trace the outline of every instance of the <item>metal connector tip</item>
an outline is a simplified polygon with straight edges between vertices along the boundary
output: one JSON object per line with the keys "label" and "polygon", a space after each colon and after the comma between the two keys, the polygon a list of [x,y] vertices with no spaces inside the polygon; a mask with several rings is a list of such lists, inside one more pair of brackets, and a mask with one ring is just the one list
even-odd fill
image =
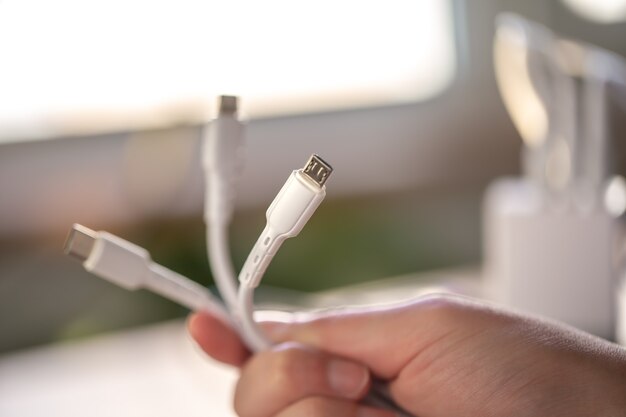
{"label": "metal connector tip", "polygon": [[64,250],[65,253],[83,262],[89,257],[94,245],[96,237],[96,232],[79,224],[73,224],[65,243]]}
{"label": "metal connector tip", "polygon": [[218,100],[218,107],[220,115],[233,115],[237,113],[238,107],[238,97],[233,96],[221,95]]}
{"label": "metal connector tip", "polygon": [[326,182],[333,171],[333,168],[319,156],[315,154],[313,154],[308,161],[304,167],[302,171],[306,176],[316,183],[320,187],[324,186],[325,182]]}

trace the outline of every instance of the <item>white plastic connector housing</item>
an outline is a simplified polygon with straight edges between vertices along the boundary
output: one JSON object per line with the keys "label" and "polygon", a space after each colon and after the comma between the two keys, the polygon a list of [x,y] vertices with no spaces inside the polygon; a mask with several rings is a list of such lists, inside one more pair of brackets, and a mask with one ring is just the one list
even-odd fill
{"label": "white plastic connector housing", "polygon": [[304,226],[318,207],[326,195],[325,187],[320,187],[312,181],[299,170],[294,170],[266,212],[267,223],[270,229],[275,233],[286,238],[298,235]]}
{"label": "white plastic connector housing", "polygon": [[97,232],[97,239],[95,239],[92,251],[84,262],[83,265],[86,270],[110,281],[124,288],[131,290],[137,289],[145,285],[149,278],[149,271],[150,257],[148,252],[144,249],[125,240],[119,238],[106,232]]}
{"label": "white plastic connector housing", "polygon": [[298,235],[322,201],[326,194],[324,185],[321,187],[300,170],[295,170],[290,176],[266,212],[267,224],[246,261],[239,276],[240,283],[254,287],[258,286],[263,275],[268,266],[285,239]]}
{"label": "white plastic connector housing", "polygon": [[205,127],[202,161],[205,174],[205,222],[226,223],[231,219],[233,208],[234,193],[236,182],[242,169],[242,163],[243,142],[245,126],[237,117],[237,97],[224,96],[220,98],[220,107],[218,116]]}
{"label": "white plastic connector housing", "polygon": [[148,251],[123,239],[103,231],[97,232],[75,223],[70,232],[65,249],[66,253],[82,261],[84,268],[94,274],[128,290],[134,290],[145,288],[188,308],[195,311],[208,311],[230,324],[230,318],[224,308],[208,289],[197,283],[179,274],[151,261]]}

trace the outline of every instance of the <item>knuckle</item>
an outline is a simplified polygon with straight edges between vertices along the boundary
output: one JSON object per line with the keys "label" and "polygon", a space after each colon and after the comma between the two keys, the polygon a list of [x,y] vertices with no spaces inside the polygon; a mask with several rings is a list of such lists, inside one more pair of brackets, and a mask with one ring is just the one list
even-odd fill
{"label": "knuckle", "polygon": [[277,349],[272,351],[272,368],[278,372],[284,374],[291,374],[296,370],[300,362],[304,359],[305,353],[303,347],[294,343],[285,343],[277,347]]}
{"label": "knuckle", "polygon": [[462,322],[464,328],[472,328],[477,329],[485,326],[489,326],[493,325],[507,316],[502,314],[497,308],[490,307],[465,297],[449,294],[435,294],[425,298],[419,302],[421,311],[427,314],[431,322],[448,329],[457,328]]}
{"label": "knuckle", "polygon": [[326,346],[331,345],[337,340],[337,329],[342,329],[341,322],[346,319],[340,314],[332,314],[330,315],[317,317],[308,322],[307,325],[310,334],[315,336],[316,341],[319,346]]}
{"label": "knuckle", "polygon": [[294,342],[290,342],[278,345],[269,350],[255,355],[242,370],[242,374],[235,390],[234,409],[240,417],[255,417],[261,415],[273,415],[280,408],[312,395],[324,394],[328,391],[326,373],[326,355],[319,351]]}
{"label": "knuckle", "polygon": [[421,308],[433,315],[434,318],[440,321],[455,320],[460,313],[461,315],[464,308],[462,303],[456,298],[447,294],[434,294],[421,300]]}
{"label": "knuckle", "polygon": [[291,392],[302,392],[306,387],[307,373],[304,368],[311,361],[309,353],[304,346],[293,343],[287,343],[279,346],[277,350],[272,350],[270,383],[273,390]]}

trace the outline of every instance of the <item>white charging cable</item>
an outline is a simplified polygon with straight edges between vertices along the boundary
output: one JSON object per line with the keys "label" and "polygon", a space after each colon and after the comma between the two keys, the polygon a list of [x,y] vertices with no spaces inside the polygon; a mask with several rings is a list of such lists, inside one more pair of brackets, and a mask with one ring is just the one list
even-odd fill
{"label": "white charging cable", "polygon": [[[254,290],[260,283],[266,270],[282,244],[288,238],[297,236],[311,217],[326,195],[325,183],[333,171],[332,167],[321,158],[314,153],[302,169],[293,171],[271,204],[266,213],[266,226],[251,251],[239,275],[239,303],[237,319],[241,326],[241,333],[254,351],[267,350],[272,344],[254,319]],[[363,401],[369,405],[394,410],[399,417],[412,417],[407,412],[398,407],[392,399],[385,381],[373,380],[372,388]]]}
{"label": "white charging cable", "polygon": [[218,299],[214,297],[208,289],[197,283],[177,273],[151,261],[149,254],[145,249],[109,233],[102,231],[97,232],[78,224],[74,224],[66,241],[65,248],[66,253],[81,261],[86,270],[128,290],[136,290],[142,288],[150,290],[194,311],[206,311],[215,315],[227,323],[232,323],[230,316]]}
{"label": "white charging cable", "polygon": [[[78,224],[74,224],[66,241],[65,248],[66,253],[82,262],[84,269],[128,290],[147,289],[188,308],[193,311],[206,311],[237,329],[239,328],[219,300],[214,297],[205,287],[177,273],[151,261],[149,254],[145,249],[104,231],[97,232]],[[251,350],[258,350],[262,344],[269,347],[269,343],[257,329],[252,317],[253,309],[252,301],[253,287],[247,285],[243,291],[250,300],[246,305],[246,314],[251,332],[258,332],[261,342],[251,342],[252,337],[246,336],[247,342]],[[399,410],[400,416],[406,416],[390,400],[385,385],[375,385],[373,390],[367,395],[366,402],[369,404],[391,409]],[[257,277],[262,277],[262,270]]]}
{"label": "white charging cable", "polygon": [[237,299],[237,284],[229,248],[228,229],[233,212],[236,183],[241,171],[244,129],[244,125],[238,117],[238,104],[236,96],[220,96],[218,115],[205,129],[202,160],[205,176],[205,206],[204,217],[207,230],[207,251],[214,280],[235,323],[243,340],[252,351],[260,351],[269,347],[270,343],[254,324],[252,296],[273,256],[286,238],[296,236],[304,226],[325,196],[324,184],[333,169],[319,157],[314,155],[303,169],[294,171],[267,211],[268,223],[240,273],[239,303]]}
{"label": "white charging cable", "polygon": [[219,100],[218,115],[205,129],[203,141],[202,161],[205,177],[205,192],[204,219],[206,226],[206,237],[207,253],[214,280],[221,295],[231,315],[237,315],[237,292],[236,277],[230,254],[228,227],[232,218],[236,185],[242,166],[242,160],[244,129],[244,125],[238,118],[238,107],[237,98],[232,96],[221,96]]}
{"label": "white charging cable", "polygon": [[288,238],[298,235],[327,194],[324,184],[332,172],[332,167],[316,155],[313,155],[302,169],[293,171],[279,192],[266,212],[267,224],[250,253],[239,275],[239,318],[243,331],[256,350],[263,350],[272,345],[255,323],[253,316],[253,291],[260,283],[264,273],[284,241]]}
{"label": "white charging cable", "polygon": [[[314,154],[302,169],[293,171],[267,211],[267,224],[246,261],[239,276],[239,291],[230,254],[228,228],[232,217],[236,184],[241,168],[244,126],[237,116],[237,97],[221,96],[218,116],[205,130],[202,161],[205,174],[205,208],[204,217],[207,228],[207,250],[214,279],[227,309],[204,287],[187,278],[151,261],[146,250],[106,232],[96,232],[80,225],[74,225],[66,243],[66,252],[82,261],[85,269],[127,289],[147,288],[194,311],[207,311],[228,323],[237,331],[251,351],[265,350],[273,344],[265,336],[254,320],[253,295],[271,261],[284,241],[299,234],[325,196],[325,183],[332,172],[332,167]],[[365,399],[367,403],[397,411],[402,416],[409,416],[393,403],[385,385],[375,380],[372,390]]]}

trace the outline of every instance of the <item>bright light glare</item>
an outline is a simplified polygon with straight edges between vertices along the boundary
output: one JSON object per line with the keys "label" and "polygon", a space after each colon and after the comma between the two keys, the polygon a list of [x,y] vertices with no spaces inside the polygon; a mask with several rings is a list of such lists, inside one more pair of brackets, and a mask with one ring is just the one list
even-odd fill
{"label": "bright light glare", "polygon": [[86,1],[82,0],[2,0],[0,4],[0,136],[6,137],[12,134],[49,135],[51,131],[94,130],[163,123],[169,117],[207,118],[207,109],[219,93],[242,95],[245,114],[252,117],[387,104],[420,100],[436,95],[450,83],[455,71],[455,58],[451,6],[448,0],[387,0],[383,1],[335,0],[296,1],[280,0],[177,1],[131,0]]}
{"label": "bright light glare", "polygon": [[614,176],[610,181],[606,189],[604,198],[605,206],[609,213],[615,217],[621,217],[626,211],[626,179],[621,176]]}
{"label": "bright light glare", "polygon": [[542,145],[548,132],[548,117],[546,108],[533,84],[528,67],[528,41],[522,29],[503,25],[498,28],[494,43],[494,61],[498,85],[500,89],[503,100],[512,119],[525,144],[533,149]]}
{"label": "bright light glare", "polygon": [[626,0],[562,0],[568,7],[578,14],[583,17],[599,23],[613,23],[626,20]]}

